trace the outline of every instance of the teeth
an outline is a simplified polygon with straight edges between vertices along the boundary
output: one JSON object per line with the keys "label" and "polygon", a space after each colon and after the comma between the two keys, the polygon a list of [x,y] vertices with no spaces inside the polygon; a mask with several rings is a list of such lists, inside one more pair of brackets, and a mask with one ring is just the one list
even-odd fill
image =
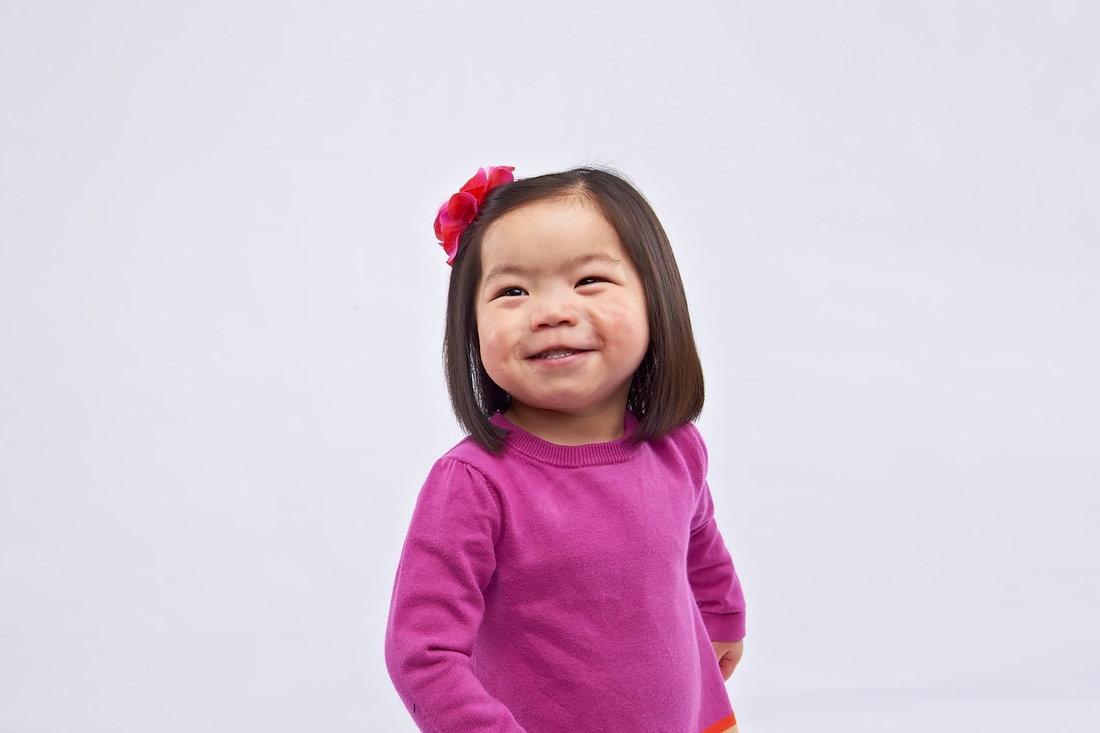
{"label": "teeth", "polygon": [[577,350],[555,350],[543,352],[537,355],[536,358],[549,359],[559,358],[577,353]]}

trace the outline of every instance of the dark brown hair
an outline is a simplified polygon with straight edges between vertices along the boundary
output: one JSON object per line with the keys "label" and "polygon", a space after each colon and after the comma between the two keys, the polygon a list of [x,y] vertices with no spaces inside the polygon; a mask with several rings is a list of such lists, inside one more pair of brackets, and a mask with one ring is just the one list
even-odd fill
{"label": "dark brown hair", "polygon": [[487,194],[476,217],[461,235],[449,282],[444,343],[444,363],[449,393],[457,419],[474,440],[491,452],[500,451],[506,431],[489,422],[490,415],[508,408],[511,397],[489,377],[482,363],[476,317],[476,296],[482,275],[481,241],[491,225],[506,214],[530,203],[579,197],[594,205],[613,227],[644,286],[648,315],[650,345],[631,382],[627,407],[641,422],[632,439],[639,441],[657,438],[698,417],[704,402],[704,383],[700,360],[695,345],[684,288],[667,235],[650,205],[632,185],[615,173],[596,168],[582,167],[563,172],[522,179],[497,187]]}

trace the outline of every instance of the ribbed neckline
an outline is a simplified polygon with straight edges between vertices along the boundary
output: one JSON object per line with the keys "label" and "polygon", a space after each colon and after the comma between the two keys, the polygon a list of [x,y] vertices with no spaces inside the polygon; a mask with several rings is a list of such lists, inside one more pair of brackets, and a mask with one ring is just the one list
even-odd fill
{"label": "ribbed neckline", "polygon": [[508,421],[499,411],[489,419],[494,424],[509,431],[505,441],[506,448],[513,449],[538,461],[561,467],[578,467],[617,463],[627,460],[637,455],[641,445],[632,443],[629,439],[638,426],[638,419],[627,410],[624,419],[624,436],[614,441],[574,446],[558,445],[539,438]]}

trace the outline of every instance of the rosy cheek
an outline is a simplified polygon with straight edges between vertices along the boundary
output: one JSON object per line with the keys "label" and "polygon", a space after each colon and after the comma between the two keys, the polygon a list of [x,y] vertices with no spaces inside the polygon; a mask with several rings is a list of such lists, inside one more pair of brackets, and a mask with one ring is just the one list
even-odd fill
{"label": "rosy cheek", "polygon": [[604,315],[605,336],[610,338],[619,343],[631,343],[637,341],[643,341],[648,347],[648,320],[646,314],[637,312],[637,308],[621,307],[608,308]]}
{"label": "rosy cheek", "polygon": [[498,369],[503,366],[507,359],[508,350],[506,340],[507,330],[500,328],[498,324],[489,322],[479,324],[479,338],[482,361],[487,370]]}

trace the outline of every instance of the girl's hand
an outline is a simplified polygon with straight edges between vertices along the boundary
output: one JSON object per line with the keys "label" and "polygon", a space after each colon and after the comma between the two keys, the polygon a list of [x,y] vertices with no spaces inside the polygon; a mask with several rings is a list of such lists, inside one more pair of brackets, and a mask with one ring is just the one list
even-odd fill
{"label": "girl's hand", "polygon": [[712,641],[712,645],[716,654],[724,680],[728,680],[733,673],[736,667],[742,658],[744,642],[742,641],[732,642],[716,642]]}

